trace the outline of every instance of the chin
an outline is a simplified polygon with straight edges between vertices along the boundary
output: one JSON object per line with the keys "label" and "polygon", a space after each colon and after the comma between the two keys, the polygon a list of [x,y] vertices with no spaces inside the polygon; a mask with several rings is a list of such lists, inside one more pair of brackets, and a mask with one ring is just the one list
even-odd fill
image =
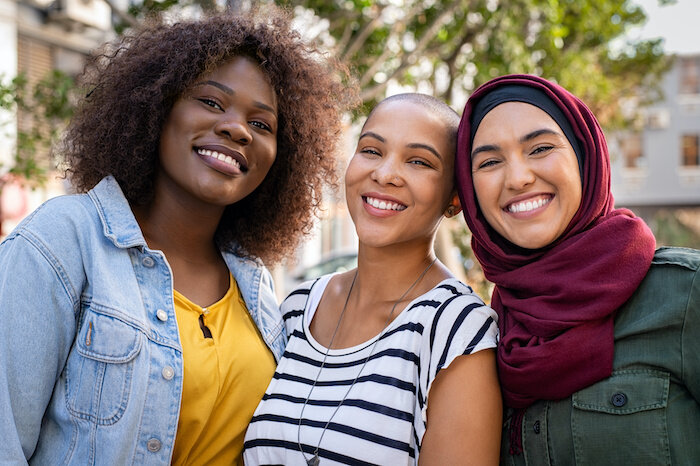
{"label": "chin", "polygon": [[506,239],[517,246],[526,249],[538,249],[543,248],[551,244],[555,241],[556,237],[543,237],[542,235],[538,235],[535,237],[523,237],[523,235],[509,235]]}

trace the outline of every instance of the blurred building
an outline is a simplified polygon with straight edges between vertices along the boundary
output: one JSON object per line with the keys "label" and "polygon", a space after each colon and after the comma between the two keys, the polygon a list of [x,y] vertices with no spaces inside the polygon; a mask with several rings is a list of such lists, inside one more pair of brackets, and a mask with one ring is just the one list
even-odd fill
{"label": "blurred building", "polygon": [[[700,55],[676,56],[672,67],[662,80],[663,99],[644,109],[643,118],[638,128],[618,133],[611,138],[612,172],[612,189],[617,207],[629,207],[645,219],[654,228],[660,220],[673,218],[700,236]],[[700,244],[685,244],[699,248]]]}
{"label": "blurred building", "polygon": [[[50,70],[58,69],[74,77],[82,71],[85,56],[94,48],[113,36],[111,8],[102,0],[0,0],[0,78],[6,83],[22,72],[27,78],[30,87],[48,75]],[[23,217],[46,199],[65,192],[64,183],[50,175],[48,184],[40,189],[28,190],[5,178],[0,179],[0,183],[5,182],[0,200],[2,230],[5,234]],[[0,177],[12,164],[18,130],[28,130],[29,121],[21,112],[0,112]]]}

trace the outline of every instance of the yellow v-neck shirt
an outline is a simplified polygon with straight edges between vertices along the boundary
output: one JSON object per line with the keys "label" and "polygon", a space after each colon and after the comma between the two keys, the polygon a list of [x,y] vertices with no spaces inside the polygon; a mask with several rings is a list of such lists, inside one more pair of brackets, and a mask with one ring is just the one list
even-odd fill
{"label": "yellow v-neck shirt", "polygon": [[[229,290],[222,299],[206,308],[196,305],[174,290],[174,302],[184,361],[184,375],[180,414],[172,460],[173,465],[203,464],[212,465],[243,465],[242,454],[244,436],[250,420],[274,373],[276,363],[248,312],[235,280],[231,276]],[[204,330],[200,326],[200,315],[212,338],[206,338]]]}

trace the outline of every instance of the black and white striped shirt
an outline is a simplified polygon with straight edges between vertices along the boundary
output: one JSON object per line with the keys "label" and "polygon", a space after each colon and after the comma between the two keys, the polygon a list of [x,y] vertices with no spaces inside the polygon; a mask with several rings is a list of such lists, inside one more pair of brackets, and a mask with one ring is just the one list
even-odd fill
{"label": "black and white striped shirt", "polygon": [[[330,350],[324,367],[304,411],[299,433],[302,447],[309,459],[316,448],[324,426],[356,377],[369,353],[374,349],[365,367],[325,432],[319,450],[322,465],[349,464],[357,465],[370,464],[389,465],[416,464],[426,426],[426,414],[429,390],[438,371],[448,366],[457,356],[495,347],[497,342],[496,314],[467,286],[455,279],[447,279],[425,294],[413,300],[380,335],[354,347]],[[282,306],[289,342],[272,380],[254,415],[245,438],[245,465],[281,464],[286,465],[306,465],[297,442],[299,415],[328,348],[315,341],[308,328],[331,274],[313,281],[302,284],[287,297]]]}

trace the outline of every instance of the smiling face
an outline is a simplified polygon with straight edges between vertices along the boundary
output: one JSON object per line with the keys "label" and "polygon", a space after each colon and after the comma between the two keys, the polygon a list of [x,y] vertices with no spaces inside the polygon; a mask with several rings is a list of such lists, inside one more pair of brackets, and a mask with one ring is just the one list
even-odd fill
{"label": "smiling face", "polygon": [[458,203],[454,189],[454,147],[443,120],[424,106],[409,100],[396,100],[380,104],[369,117],[362,130],[355,153],[347,169],[345,177],[346,196],[348,207],[361,244],[378,247],[402,243],[421,242],[430,245],[443,213],[451,202]]}
{"label": "smiling face", "polygon": [[266,176],[275,159],[277,150],[277,98],[266,76],[255,62],[246,57],[235,57],[199,79],[176,101],[163,127],[160,142],[160,165],[156,178],[156,195],[165,192],[179,200],[182,205],[201,205],[223,207],[241,200],[255,190]]}
{"label": "smiling face", "polygon": [[472,147],[472,175],[476,196],[485,219],[500,234],[509,241],[523,248],[534,249],[545,247],[553,242],[564,232],[580,206],[582,196],[579,169],[575,152],[559,126],[546,112],[530,104],[519,102],[507,102],[497,106],[483,118],[474,136]]}

